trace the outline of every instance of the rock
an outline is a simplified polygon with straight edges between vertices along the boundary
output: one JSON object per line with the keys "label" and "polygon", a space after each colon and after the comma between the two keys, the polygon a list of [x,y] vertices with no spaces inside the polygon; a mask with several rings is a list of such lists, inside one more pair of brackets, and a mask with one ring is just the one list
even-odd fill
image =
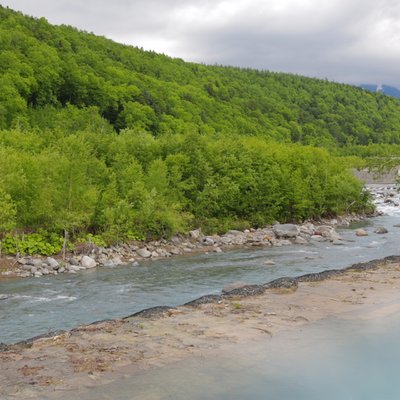
{"label": "rock", "polygon": [[297,225],[291,224],[276,224],[273,226],[273,230],[274,234],[280,238],[295,238],[299,235],[300,231]]}
{"label": "rock", "polygon": [[295,239],[294,243],[296,244],[300,244],[301,245],[309,243],[307,241],[307,240],[300,236],[299,236]]}
{"label": "rock", "polygon": [[271,260],[267,260],[262,264],[270,266],[275,265],[277,264],[273,261]]}
{"label": "rock", "polygon": [[55,270],[59,269],[60,265],[58,261],[51,257],[48,257],[46,261],[47,261],[47,265],[52,269]]}
{"label": "rock", "polygon": [[169,250],[170,253],[174,255],[178,255],[182,253],[181,252],[179,248],[175,247],[171,247]]}
{"label": "rock", "polygon": [[85,268],[85,269],[89,269],[94,268],[97,266],[97,262],[92,258],[86,255],[82,257],[81,262],[81,266]]}
{"label": "rock", "polygon": [[118,266],[118,265],[122,265],[123,263],[123,262],[120,257],[114,257],[112,260],[113,263]]}
{"label": "rock", "polygon": [[28,264],[28,260],[24,258],[19,258],[17,261],[17,263],[21,265],[25,265]]}
{"label": "rock", "polygon": [[319,242],[323,242],[327,240],[326,238],[319,235],[312,235],[311,238],[311,240]]}
{"label": "rock", "polygon": [[71,258],[68,260],[69,264],[76,266],[79,266],[79,263],[77,259],[75,258]]}
{"label": "rock", "polygon": [[337,246],[344,245],[344,242],[340,240],[334,240],[332,243],[332,244]]}
{"label": "rock", "polygon": [[215,247],[213,251],[216,253],[222,253],[222,249],[218,247],[216,247],[216,249]]}
{"label": "rock", "polygon": [[69,265],[67,269],[69,273],[70,272],[72,271],[76,272],[80,270],[80,267],[78,266],[73,265]]}
{"label": "rock", "polygon": [[215,245],[213,244],[215,243],[213,238],[209,237],[205,237],[203,240],[204,245],[209,246]]}
{"label": "rock", "polygon": [[60,270],[59,268],[58,273],[64,273],[66,270],[66,268],[62,267],[60,267]]}
{"label": "rock", "polygon": [[50,273],[50,271],[46,268],[45,268],[41,270],[42,274],[45,275],[49,275]]}
{"label": "rock", "polygon": [[30,260],[29,264],[35,267],[40,267],[42,264],[42,260],[37,258],[34,258]]}
{"label": "rock", "polygon": [[145,258],[150,258],[152,254],[152,253],[145,248],[143,248],[138,250],[137,249],[137,253],[140,257]]}
{"label": "rock", "polygon": [[108,260],[104,262],[103,266],[107,268],[115,268],[116,266],[116,264],[112,261],[110,260]]}
{"label": "rock", "polygon": [[154,258],[158,258],[159,256],[158,252],[156,251],[154,251],[151,253],[151,257]]}
{"label": "rock", "polygon": [[37,278],[41,277],[42,275],[43,274],[39,271],[37,271],[34,273],[34,277]]}
{"label": "rock", "polygon": [[368,236],[368,232],[361,228],[359,229],[357,229],[355,234],[357,234],[355,235],[361,237],[365,236]]}
{"label": "rock", "polygon": [[384,227],[377,227],[374,231],[374,233],[379,234],[384,234],[388,233],[388,230]]}
{"label": "rock", "polygon": [[316,235],[320,235],[324,237],[328,238],[333,235],[331,234],[336,231],[334,229],[334,228],[328,225],[322,225],[315,228],[315,233]]}
{"label": "rock", "polygon": [[195,230],[189,231],[189,235],[191,239],[196,240],[198,240],[200,238],[201,234],[201,230],[200,228]]}

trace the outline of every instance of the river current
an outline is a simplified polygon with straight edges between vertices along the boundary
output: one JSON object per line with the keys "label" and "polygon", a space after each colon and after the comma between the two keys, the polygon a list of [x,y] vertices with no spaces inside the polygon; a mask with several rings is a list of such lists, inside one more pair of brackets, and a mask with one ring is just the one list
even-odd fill
{"label": "river current", "polygon": [[[281,276],[295,276],[335,268],[342,268],[358,262],[366,261],[400,253],[400,228],[393,225],[400,224],[399,206],[378,201],[378,207],[386,214],[382,216],[371,218],[345,229],[337,230],[346,241],[344,246],[336,246],[326,242],[316,242],[306,245],[293,245],[284,247],[239,249],[216,254],[206,254],[145,262],[138,266],[123,266],[111,269],[105,268],[85,271],[75,275],[61,275],[48,277],[11,280],[0,282],[0,342],[11,343],[54,330],[71,328],[78,325],[105,319],[126,316],[148,307],[159,305],[177,306],[205,294],[219,293],[223,287],[237,282],[248,283],[264,283]],[[355,229],[362,226],[368,231],[369,236],[359,237],[355,236]],[[375,234],[374,229],[379,226],[384,226],[389,230],[387,234]],[[265,265],[265,260],[274,260],[275,266]]]}

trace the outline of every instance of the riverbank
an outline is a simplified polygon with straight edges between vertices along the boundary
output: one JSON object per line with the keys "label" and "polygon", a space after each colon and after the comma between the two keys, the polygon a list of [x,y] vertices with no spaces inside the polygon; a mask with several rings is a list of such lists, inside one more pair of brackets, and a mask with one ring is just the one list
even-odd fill
{"label": "riverbank", "polygon": [[[231,230],[222,235],[204,235],[200,229],[193,230],[184,235],[177,235],[168,240],[146,241],[136,241],[106,248],[97,246],[91,243],[80,245],[75,252],[69,254],[65,257],[58,256],[50,257],[26,256],[17,258],[11,257],[3,257],[0,261],[0,279],[13,278],[39,278],[43,276],[63,274],[64,273],[75,274],[85,270],[101,267],[112,268],[125,264],[136,266],[145,261],[169,258],[174,256],[204,253],[217,253],[238,247],[279,247],[293,244],[302,245],[314,242],[330,242],[338,246],[346,244],[335,229],[348,226],[352,223],[367,219],[368,215],[360,215],[350,214],[338,218],[307,221],[302,224],[280,224],[270,225],[260,229],[251,229],[242,231]],[[376,214],[398,208],[400,203],[399,194],[395,184],[375,184],[368,187],[372,195],[377,208]]]}
{"label": "riverbank", "polygon": [[344,270],[334,270],[288,279],[279,279],[264,285],[253,285],[237,288],[218,295],[206,296],[179,307],[160,307],[146,310],[122,319],[97,323],[79,327],[67,332],[59,332],[47,338],[28,340],[17,345],[3,346],[0,355],[0,395],[4,398],[30,399],[64,398],[66,391],[76,398],[80,388],[98,387],[144,370],[156,369],[183,359],[200,357],[205,358],[218,351],[257,341],[269,341],[273,347],[274,338],[289,330],[295,330],[330,316],[351,317],[352,313],[363,314],[372,318],[376,315],[389,314],[400,307],[400,257],[387,257],[386,259],[355,265]]}
{"label": "riverbank", "polygon": [[168,240],[163,240],[144,242],[137,241],[107,248],[100,247],[90,244],[80,246],[78,251],[65,257],[49,257],[27,256],[17,258],[9,257],[3,259],[2,270],[0,267],[0,277],[7,278],[13,277],[26,278],[33,277],[38,278],[49,275],[57,275],[63,273],[75,274],[81,271],[98,267],[114,268],[124,264],[138,265],[147,260],[155,260],[177,256],[212,252],[217,253],[237,247],[279,247],[294,244],[303,245],[316,241],[321,242],[325,241],[338,245],[346,244],[338,233],[335,228],[348,226],[352,223],[365,219],[366,215],[349,215],[341,218],[308,222],[299,225],[293,224],[279,224],[271,225],[261,229],[252,229],[243,231],[231,230],[222,235],[204,235],[200,229],[193,230],[184,235],[178,235]]}

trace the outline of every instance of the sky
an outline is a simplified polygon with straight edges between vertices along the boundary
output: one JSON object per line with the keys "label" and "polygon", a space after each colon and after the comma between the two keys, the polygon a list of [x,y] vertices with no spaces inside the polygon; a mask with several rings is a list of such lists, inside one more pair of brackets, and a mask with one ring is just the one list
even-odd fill
{"label": "sky", "polygon": [[68,24],[96,34],[105,36],[119,42],[141,47],[190,61],[214,64],[230,65],[293,73],[354,84],[368,83],[385,84],[400,87],[400,0],[167,0],[0,0],[0,4],[33,16],[44,17],[50,22],[56,24]]}

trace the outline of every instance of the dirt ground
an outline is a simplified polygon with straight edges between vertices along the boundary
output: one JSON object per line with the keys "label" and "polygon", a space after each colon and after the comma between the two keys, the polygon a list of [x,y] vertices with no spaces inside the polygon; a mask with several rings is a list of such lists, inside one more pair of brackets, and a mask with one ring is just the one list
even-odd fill
{"label": "dirt ground", "polygon": [[238,295],[224,297],[212,303],[158,310],[155,314],[129,317],[121,320],[103,322],[78,328],[49,338],[39,339],[30,344],[6,346],[0,351],[0,400],[56,398],[58,393],[73,392],[80,387],[100,386],[117,380],[129,369],[131,374],[145,370],[158,368],[187,358],[199,356],[204,357],[227,345],[244,345],[249,342],[270,340],[285,331],[299,329],[304,326],[331,316],[349,317],[355,313],[370,318],[400,311],[400,266],[398,262],[383,262],[376,268],[365,270],[350,270],[343,274],[322,281],[312,282],[300,282],[291,288],[268,289],[262,294],[245,297]]}

